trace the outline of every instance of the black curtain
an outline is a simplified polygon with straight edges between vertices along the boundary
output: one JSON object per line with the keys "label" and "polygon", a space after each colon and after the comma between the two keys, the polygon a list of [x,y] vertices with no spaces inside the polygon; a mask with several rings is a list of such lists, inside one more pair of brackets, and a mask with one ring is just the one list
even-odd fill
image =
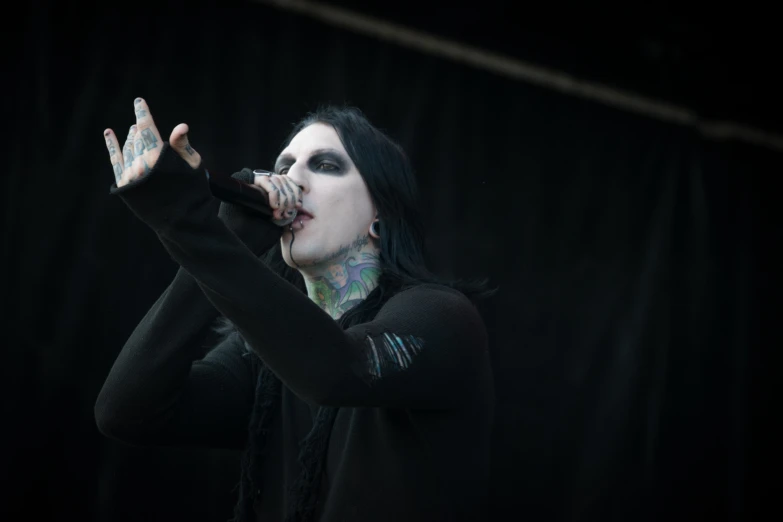
{"label": "black curtain", "polygon": [[763,420],[773,383],[769,354],[781,338],[772,328],[777,232],[772,180],[780,172],[781,154],[755,146],[706,140],[698,132],[601,106],[360,36],[275,8],[254,3],[94,5],[32,2],[25,17],[5,21],[14,43],[5,105],[12,117],[3,188],[3,317],[11,334],[4,352],[4,410],[3,509],[8,515],[93,521],[224,520],[230,517],[239,476],[238,456],[232,452],[134,448],[104,438],[96,429],[92,406],[113,361],[133,328],[172,278],[177,268],[154,237],[108,190],[113,178],[101,132],[111,126],[121,137],[133,120],[132,99],[144,96],[164,137],[181,121],[191,125],[191,142],[212,169],[269,168],[292,124],[322,102],[356,105],[408,150],[421,182],[433,269],[454,276],[488,276],[501,292],[481,308],[491,337],[498,398],[493,464],[493,520],[507,514],[516,519],[557,521],[746,520],[767,504],[769,487],[760,471],[765,461]]}

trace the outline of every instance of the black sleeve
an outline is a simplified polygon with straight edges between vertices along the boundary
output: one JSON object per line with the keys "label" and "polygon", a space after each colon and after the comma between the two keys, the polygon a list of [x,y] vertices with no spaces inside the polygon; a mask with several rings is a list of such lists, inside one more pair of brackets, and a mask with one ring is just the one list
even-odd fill
{"label": "black sleeve", "polygon": [[192,275],[218,310],[231,320],[269,368],[293,391],[306,400],[318,404],[345,406],[380,406],[422,408],[448,408],[460,405],[480,374],[481,361],[486,357],[486,333],[477,311],[463,295],[448,289],[427,285],[402,292],[388,302],[373,321],[344,331],[334,320],[307,297],[270,270],[207,209],[210,196],[206,180],[196,174],[174,153],[166,155],[165,149],[159,162],[166,175],[139,186],[118,193],[130,208],[155,231],[173,259]]}
{"label": "black sleeve", "polygon": [[[248,418],[253,404],[256,383],[248,357],[243,357],[244,345],[233,335],[205,355],[203,341],[207,330],[219,314],[193,278],[181,267],[172,282],[150,309],[135,329],[120,352],[97,398],[94,410],[97,426],[107,436],[136,445],[220,447],[239,449],[246,443]],[[279,227],[254,225],[235,217],[232,225],[246,235],[247,242],[258,252],[265,251],[279,240]],[[162,174],[153,172],[141,181],[128,185],[127,189],[150,182],[153,177]],[[212,201],[207,210],[216,220],[218,207]]]}
{"label": "black sleeve", "polygon": [[247,423],[252,405],[255,385],[248,359],[242,356],[243,346],[233,337],[229,337],[201,359],[205,350],[201,343],[205,325],[216,317],[216,312],[193,280],[184,270],[180,269],[174,280],[138,325],[118,356],[100,392],[95,405],[95,417],[99,430],[106,436],[135,445],[154,446],[184,446],[241,448],[246,441]]}

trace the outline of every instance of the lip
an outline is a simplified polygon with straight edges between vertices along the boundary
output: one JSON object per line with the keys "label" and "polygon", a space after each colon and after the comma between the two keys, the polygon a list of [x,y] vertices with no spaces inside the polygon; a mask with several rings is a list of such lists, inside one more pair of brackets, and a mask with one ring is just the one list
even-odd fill
{"label": "lip", "polygon": [[305,224],[312,220],[313,216],[307,211],[303,209],[298,209],[294,220],[291,224],[291,227],[295,230],[302,230]]}

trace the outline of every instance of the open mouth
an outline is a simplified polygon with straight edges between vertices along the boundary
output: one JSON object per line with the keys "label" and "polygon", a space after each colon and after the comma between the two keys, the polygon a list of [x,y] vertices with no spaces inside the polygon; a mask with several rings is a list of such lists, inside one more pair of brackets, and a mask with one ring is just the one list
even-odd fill
{"label": "open mouth", "polygon": [[312,220],[313,216],[306,210],[302,209],[298,210],[294,220],[291,224],[291,228],[294,230],[302,230],[308,222]]}

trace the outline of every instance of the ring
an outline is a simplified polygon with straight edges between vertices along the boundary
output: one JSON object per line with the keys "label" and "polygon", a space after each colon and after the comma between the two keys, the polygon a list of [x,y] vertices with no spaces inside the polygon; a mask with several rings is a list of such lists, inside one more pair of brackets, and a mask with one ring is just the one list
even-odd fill
{"label": "ring", "polygon": [[257,176],[266,176],[268,177],[273,175],[275,173],[262,169],[255,169],[254,171],[253,169],[253,174]]}

